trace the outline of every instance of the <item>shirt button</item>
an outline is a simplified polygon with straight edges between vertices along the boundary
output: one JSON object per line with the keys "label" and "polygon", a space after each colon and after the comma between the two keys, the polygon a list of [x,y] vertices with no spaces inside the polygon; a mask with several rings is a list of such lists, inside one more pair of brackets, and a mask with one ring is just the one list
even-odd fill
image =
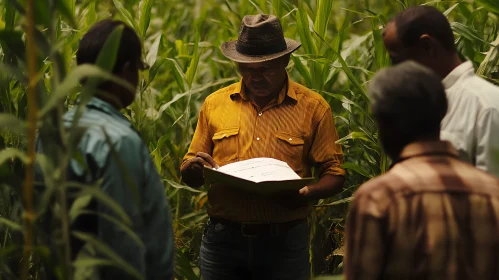
{"label": "shirt button", "polygon": [[258,137],[255,139],[258,141],[261,139]]}
{"label": "shirt button", "polygon": [[262,116],[263,113],[261,112],[257,114],[259,115],[257,116]]}

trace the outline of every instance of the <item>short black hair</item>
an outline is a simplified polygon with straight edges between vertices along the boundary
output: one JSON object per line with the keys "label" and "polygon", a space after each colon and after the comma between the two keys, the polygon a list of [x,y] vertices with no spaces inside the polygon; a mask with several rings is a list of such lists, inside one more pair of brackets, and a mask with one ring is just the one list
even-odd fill
{"label": "short black hair", "polygon": [[403,11],[394,17],[391,21],[396,23],[397,31],[397,35],[402,44],[407,47],[412,46],[416,43],[423,34],[427,34],[441,43],[445,49],[451,52],[455,52],[456,50],[454,39],[454,35],[448,20],[437,8],[429,6],[418,6],[414,7],[411,7]]}
{"label": "short black hair", "polygon": [[120,26],[124,27],[121,37],[119,49],[113,71],[114,74],[121,70],[125,63],[130,62],[135,67],[141,61],[142,49],[141,42],[138,36],[134,30],[123,22],[118,20],[107,19],[98,22],[91,27],[81,40],[76,55],[78,65],[87,63],[90,64],[95,64],[99,54],[105,43],[108,38],[115,29]]}
{"label": "short black hair", "polygon": [[439,77],[431,70],[413,61],[407,61],[395,66],[381,70],[374,76],[369,85],[369,94],[371,101],[371,110],[379,126],[387,125],[398,131],[392,131],[399,140],[407,142],[402,144],[407,144],[422,137],[432,135],[439,135],[441,121],[446,114],[448,106],[444,87]]}

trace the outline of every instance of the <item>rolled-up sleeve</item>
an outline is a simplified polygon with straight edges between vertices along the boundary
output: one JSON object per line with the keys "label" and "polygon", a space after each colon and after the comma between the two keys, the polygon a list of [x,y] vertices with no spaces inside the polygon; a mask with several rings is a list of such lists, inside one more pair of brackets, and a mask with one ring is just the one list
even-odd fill
{"label": "rolled-up sleeve", "polygon": [[340,145],[336,144],[336,142],[339,138],[335,125],[332,112],[330,108],[327,108],[322,115],[319,120],[309,154],[309,160],[315,164],[316,170],[316,174],[320,177],[327,175],[338,175],[345,176],[345,171],[340,167],[344,160],[343,153]]}
{"label": "rolled-up sleeve", "polygon": [[213,148],[213,144],[208,124],[207,115],[209,112],[208,107],[208,103],[209,102],[205,101],[202,106],[200,111],[198,120],[196,128],[189,148],[187,154],[183,157],[182,167],[186,161],[196,156],[196,153],[203,152],[211,155]]}

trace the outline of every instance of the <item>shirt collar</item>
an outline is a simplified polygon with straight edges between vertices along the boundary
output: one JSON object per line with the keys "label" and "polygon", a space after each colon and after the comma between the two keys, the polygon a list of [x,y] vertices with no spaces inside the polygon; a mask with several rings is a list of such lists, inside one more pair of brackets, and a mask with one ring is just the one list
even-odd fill
{"label": "shirt collar", "polygon": [[[292,86],[292,82],[289,77],[289,74],[287,77],[287,81],[284,86],[279,93],[277,101],[278,104],[280,104],[284,101],[286,97],[288,97],[296,101],[297,99],[296,93],[293,87]],[[248,98],[245,92],[243,84],[243,83],[242,79],[240,82],[236,83],[233,91],[230,97],[233,101],[235,96],[239,96],[244,100],[248,100]]]}
{"label": "shirt collar", "polygon": [[470,72],[474,73],[474,68],[472,62],[468,61],[463,63],[457,67],[450,73],[444,78],[442,82],[445,87],[445,89],[447,89],[451,87],[457,82],[459,78],[466,74]]}
{"label": "shirt collar", "polygon": [[441,155],[447,155],[453,157],[459,157],[457,152],[450,142],[446,141],[421,141],[419,142],[415,142],[410,144],[405,147],[400,154],[398,162],[414,157],[422,156]]}
{"label": "shirt collar", "polygon": [[94,97],[87,103],[86,107],[88,108],[92,108],[117,118],[125,124],[131,127],[133,127],[132,126],[129,120],[117,109],[114,106],[107,102],[103,100],[96,97]]}

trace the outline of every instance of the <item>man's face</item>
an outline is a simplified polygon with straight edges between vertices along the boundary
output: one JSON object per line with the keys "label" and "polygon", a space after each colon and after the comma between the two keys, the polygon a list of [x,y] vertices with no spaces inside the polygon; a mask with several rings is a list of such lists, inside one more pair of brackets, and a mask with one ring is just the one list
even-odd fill
{"label": "man's face", "polygon": [[135,99],[136,95],[136,90],[138,88],[139,80],[139,72],[148,68],[148,67],[140,58],[134,63],[127,62],[124,66],[121,74],[121,78],[125,80],[131,84],[135,90],[135,91],[131,92],[127,89],[123,89],[123,95],[122,102],[125,107],[133,103]]}
{"label": "man's face", "polygon": [[397,31],[397,27],[395,22],[390,22],[386,27],[383,34],[383,38],[385,46],[388,52],[393,65],[409,60],[412,60],[431,68],[429,64],[429,60],[431,60],[428,53],[423,50],[418,46],[414,46],[408,47],[403,45],[403,43],[399,40]]}
{"label": "man's face", "polygon": [[243,82],[245,86],[250,92],[253,95],[257,97],[266,97],[280,91],[287,76],[285,69],[289,60],[289,56],[276,59],[269,61],[257,63],[239,63],[238,66],[239,71],[243,78]]}

